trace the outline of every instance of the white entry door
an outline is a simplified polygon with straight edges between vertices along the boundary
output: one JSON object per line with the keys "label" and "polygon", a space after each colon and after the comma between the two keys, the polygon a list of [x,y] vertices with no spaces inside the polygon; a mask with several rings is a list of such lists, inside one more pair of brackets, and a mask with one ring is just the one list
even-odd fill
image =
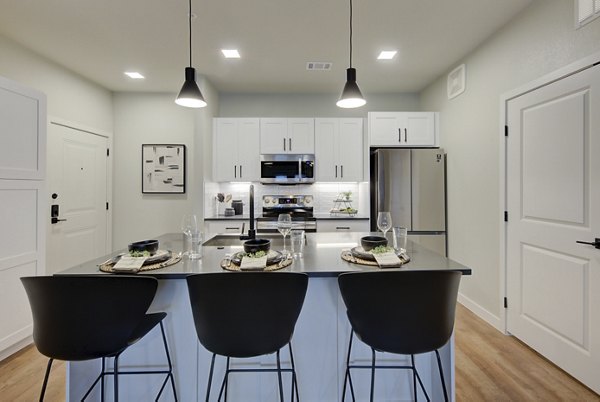
{"label": "white entry door", "polygon": [[507,203],[509,216],[507,230],[507,330],[596,392],[600,393],[600,250],[591,245],[577,244],[577,240],[592,242],[600,235],[600,66],[596,66],[544,86],[507,102],[507,118],[509,129],[507,144]]}
{"label": "white entry door", "polygon": [[[48,224],[47,273],[51,274],[108,253],[107,242],[107,138],[102,136],[56,124],[50,124],[48,132],[48,200],[51,205],[58,209],[57,221]],[[47,219],[51,220],[52,209]]]}

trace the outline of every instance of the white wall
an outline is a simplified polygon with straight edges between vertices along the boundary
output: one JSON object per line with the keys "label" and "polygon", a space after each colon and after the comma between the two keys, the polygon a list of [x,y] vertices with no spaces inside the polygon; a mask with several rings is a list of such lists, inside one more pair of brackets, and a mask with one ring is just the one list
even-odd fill
{"label": "white wall", "polygon": [[500,265],[500,228],[503,209],[499,199],[500,118],[499,114],[501,94],[518,87],[556,69],[600,50],[600,19],[578,30],[574,30],[573,1],[561,0],[536,0],[506,26],[457,64],[465,63],[467,82],[465,93],[449,101],[446,94],[446,76],[442,76],[421,93],[421,105],[423,109],[440,111],[441,143],[448,153],[448,205],[449,253],[450,257],[472,268],[473,275],[462,280],[461,293],[468,306],[500,328],[501,304],[500,282],[503,269]]}
{"label": "white wall", "polygon": [[[195,110],[179,106],[174,103],[175,94],[129,93],[116,93],[114,97],[114,117],[115,125],[114,155],[113,228],[113,249],[123,248],[133,241],[153,238],[167,232],[180,232],[181,215],[192,212],[193,198],[193,191],[198,175],[195,170],[197,163],[194,157],[195,153],[194,132]],[[160,144],[185,144],[187,161],[186,194],[141,194],[141,150],[142,144]]]}
{"label": "white wall", "polygon": [[43,92],[47,95],[48,115],[54,117],[58,117],[69,122],[81,124],[86,127],[100,130],[109,133],[113,132],[113,117],[111,92],[104,88],[41,56],[25,48],[6,37],[0,36],[0,76],[6,77]]}
{"label": "white wall", "polygon": [[369,111],[412,111],[419,110],[419,98],[417,94],[410,93],[392,94],[372,94],[364,93],[368,103],[365,107],[354,109],[343,109],[336,106],[337,95],[313,94],[220,94],[219,117],[362,117],[366,118]]}

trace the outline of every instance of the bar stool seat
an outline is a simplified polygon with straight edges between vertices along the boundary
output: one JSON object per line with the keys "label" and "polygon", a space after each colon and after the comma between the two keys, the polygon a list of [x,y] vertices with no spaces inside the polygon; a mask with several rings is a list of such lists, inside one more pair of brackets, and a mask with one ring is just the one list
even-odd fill
{"label": "bar stool seat", "polygon": [[[209,401],[216,355],[226,356],[226,372],[220,389],[218,400],[224,395],[227,401],[228,374],[242,372],[274,372],[278,374],[280,400],[284,401],[283,392],[282,372],[292,373],[291,401],[299,398],[291,341],[294,329],[303,304],[308,284],[308,276],[302,273],[282,272],[223,272],[191,275],[187,277],[187,281],[190,299],[197,335],[200,342],[212,355],[205,401]],[[276,353],[277,369],[262,368],[230,369],[230,359],[253,357]],[[281,368],[280,350],[287,345],[289,349],[291,368]]]}
{"label": "bar stool seat", "polygon": [[[462,273],[455,271],[385,271],[345,273],[337,277],[341,294],[347,309],[347,315],[352,328],[348,350],[342,397],[345,401],[346,388],[349,383],[353,401],[355,398],[350,369],[371,369],[370,401],[374,401],[375,369],[380,368],[410,369],[413,373],[413,389],[415,401],[417,397],[416,383],[418,382],[427,400],[430,399],[414,364],[414,355],[429,352],[435,352],[445,401],[449,400],[438,350],[448,342],[453,330],[458,289]],[[350,364],[353,338],[353,333],[372,350],[371,366]],[[386,352],[411,356],[411,365],[402,366],[376,365],[376,352]]]}
{"label": "bar stool seat", "polygon": [[[45,276],[21,278],[30,303],[33,319],[33,334],[34,342],[39,351],[49,359],[39,401],[43,401],[53,360],[80,361],[102,358],[102,368],[100,374],[80,400],[84,401],[99,382],[101,387],[101,400],[104,401],[104,377],[112,374],[114,382],[114,401],[118,401],[118,375],[135,374],[167,374],[156,397],[157,402],[170,379],[175,402],[177,397],[163,321],[167,314],[163,312],[147,314],[148,309],[155,295],[158,284],[157,279],[149,277],[97,275],[70,275],[68,276]],[[160,327],[168,368],[164,370],[136,370],[120,371],[118,365],[121,354],[151,331],[156,325]],[[106,358],[114,358],[114,371],[106,371]]]}

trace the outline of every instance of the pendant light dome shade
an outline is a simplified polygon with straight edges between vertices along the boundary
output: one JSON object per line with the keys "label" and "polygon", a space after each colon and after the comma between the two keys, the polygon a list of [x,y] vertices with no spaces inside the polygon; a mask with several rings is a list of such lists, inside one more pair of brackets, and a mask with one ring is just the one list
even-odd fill
{"label": "pendant light dome shade", "polygon": [[179,94],[175,102],[181,106],[195,108],[199,108],[207,106],[207,104],[195,80],[195,69],[191,67],[185,67],[185,81]]}
{"label": "pendant light dome shade", "polygon": [[356,82],[356,70],[353,68],[347,68],[347,81],[344,87],[341,95],[339,99],[336,104],[338,107],[345,108],[354,108],[362,106],[366,104],[366,100],[364,99],[360,90]]}
{"label": "pendant light dome shade", "polygon": [[193,18],[191,0],[188,0],[189,8],[188,18],[189,30],[189,67],[185,67],[185,81],[175,101],[175,103],[181,106],[193,108],[201,108],[207,106],[207,104],[195,80],[195,70],[192,66],[192,16]]}

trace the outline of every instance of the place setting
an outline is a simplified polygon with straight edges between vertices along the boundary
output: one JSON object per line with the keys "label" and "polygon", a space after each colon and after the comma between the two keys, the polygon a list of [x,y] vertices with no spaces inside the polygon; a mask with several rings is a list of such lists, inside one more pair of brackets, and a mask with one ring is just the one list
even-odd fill
{"label": "place setting", "polygon": [[343,250],[340,257],[345,261],[360,265],[377,266],[381,268],[397,268],[409,262],[410,258],[406,252],[407,234],[407,229],[402,227],[393,227],[393,247],[389,246],[386,234],[392,226],[391,214],[388,212],[379,212],[377,223],[379,229],[383,232],[383,236],[365,236],[361,238],[361,244],[348,250]]}
{"label": "place setting", "polygon": [[178,263],[182,257],[180,252],[176,254],[169,250],[163,250],[159,249],[159,240],[144,240],[128,244],[128,253],[120,253],[98,265],[100,271],[108,273],[134,274],[139,272],[160,269]]}

